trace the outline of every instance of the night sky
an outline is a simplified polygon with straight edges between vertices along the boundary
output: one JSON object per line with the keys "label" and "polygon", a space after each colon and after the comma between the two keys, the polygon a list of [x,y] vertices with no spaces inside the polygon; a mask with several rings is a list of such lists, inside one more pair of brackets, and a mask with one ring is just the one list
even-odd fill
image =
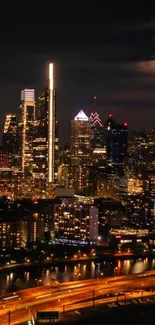
{"label": "night sky", "polygon": [[60,125],[60,138],[63,142],[69,139],[70,120],[83,108],[87,115],[93,110],[93,96],[97,96],[97,105],[96,109],[100,114],[103,122],[106,120],[108,113],[112,112],[115,119],[120,122],[127,121],[131,131],[134,129],[139,130],[143,128],[148,130],[155,126],[155,19],[149,15],[131,18],[123,18],[112,19],[108,13],[101,19],[95,17],[66,17],[62,19],[58,16],[50,20],[32,19],[26,24],[18,19],[8,25],[7,21],[1,22],[0,37],[1,44],[0,59],[0,130],[2,131],[5,114],[11,112],[19,113],[20,91],[24,88],[36,88],[36,96],[47,84],[47,66],[50,61],[55,61],[55,83],[57,90],[57,115]]}

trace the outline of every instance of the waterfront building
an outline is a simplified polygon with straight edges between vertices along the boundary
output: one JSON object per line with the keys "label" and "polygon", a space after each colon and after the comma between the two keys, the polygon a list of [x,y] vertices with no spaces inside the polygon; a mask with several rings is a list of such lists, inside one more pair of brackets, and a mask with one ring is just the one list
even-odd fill
{"label": "waterfront building", "polygon": [[55,208],[55,234],[57,242],[66,244],[79,245],[96,245],[98,240],[98,210],[95,206],[87,205],[77,205],[65,202]]}

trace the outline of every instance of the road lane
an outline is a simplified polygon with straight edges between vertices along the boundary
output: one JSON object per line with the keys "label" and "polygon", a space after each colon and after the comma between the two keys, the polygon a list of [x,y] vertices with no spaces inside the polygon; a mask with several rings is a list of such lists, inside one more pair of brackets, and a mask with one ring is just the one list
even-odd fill
{"label": "road lane", "polygon": [[[15,301],[10,301],[6,304],[6,308],[0,309],[0,320],[2,324],[7,324],[8,320],[8,311],[11,310],[11,318],[12,324],[17,324],[26,320],[34,313],[38,310],[46,310],[46,308],[49,310],[57,309],[62,311],[62,306],[64,305],[71,309],[75,309],[75,304],[80,308],[87,307],[87,305],[91,305],[92,301],[93,290],[95,290],[95,300],[100,300],[103,302],[104,299],[112,299],[116,301],[116,297],[114,298],[101,298],[110,292],[126,290],[133,290],[139,288],[141,297],[141,295],[144,287],[151,287],[155,286],[155,277],[152,273],[152,277],[145,277],[136,278],[135,282],[135,275],[131,276],[125,276],[110,278],[105,281],[105,279],[80,281],[76,282],[77,283],[71,282],[67,284],[62,284],[59,288],[55,289],[49,289],[52,291],[41,290],[36,293],[41,293],[40,299],[38,295],[31,296],[26,294],[25,298],[22,290],[22,299]],[[133,294],[136,296],[136,293]]]}

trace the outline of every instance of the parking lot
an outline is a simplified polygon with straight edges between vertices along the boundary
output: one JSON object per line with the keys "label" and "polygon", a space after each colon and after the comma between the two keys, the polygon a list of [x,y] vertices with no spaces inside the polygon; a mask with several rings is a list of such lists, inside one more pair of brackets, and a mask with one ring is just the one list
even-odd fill
{"label": "parking lot", "polygon": [[120,300],[119,302],[119,300],[116,302],[105,305],[110,308],[117,308],[118,306],[122,306],[143,304],[148,305],[150,304],[155,305],[155,296],[153,297],[137,298],[129,300],[130,299],[126,300],[126,298],[124,301]]}

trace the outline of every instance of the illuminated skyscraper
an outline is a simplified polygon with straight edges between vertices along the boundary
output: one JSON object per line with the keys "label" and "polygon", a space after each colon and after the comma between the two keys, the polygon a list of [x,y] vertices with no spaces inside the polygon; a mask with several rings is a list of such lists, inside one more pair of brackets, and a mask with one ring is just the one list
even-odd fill
{"label": "illuminated skyscraper", "polygon": [[[58,125],[58,121],[55,121],[55,153],[54,151],[55,156],[55,160],[54,173],[55,183],[59,182],[58,181],[58,175],[59,159],[59,134]],[[55,106],[56,108],[56,105]]]}
{"label": "illuminated skyscraper", "polygon": [[91,114],[90,116],[91,126],[93,132],[92,133],[92,147],[93,151],[96,147],[96,149],[100,148],[104,148],[105,146],[104,135],[104,131],[102,122],[100,117],[97,111],[96,110],[96,101],[97,99],[95,95],[94,98],[94,110]]}
{"label": "illuminated skyscraper", "polygon": [[35,116],[35,93],[34,89],[25,89],[21,91],[21,100],[20,111],[21,113],[19,126],[20,134],[20,141],[21,161],[21,167],[22,173],[27,173],[31,172],[32,167],[33,155],[33,132]]}
{"label": "illuminated skyscraper", "polygon": [[79,193],[84,193],[86,188],[88,188],[88,183],[89,167],[91,164],[91,141],[92,135],[91,124],[90,120],[82,110],[81,110],[71,123],[71,133],[72,131],[71,138],[72,143],[71,146],[71,162],[73,170],[73,188],[74,186],[76,192]]}
{"label": "illuminated skyscraper", "polygon": [[90,116],[91,123],[91,127],[97,127],[98,126],[103,127],[103,125],[100,118],[99,114],[96,112],[92,112]]}
{"label": "illuminated skyscraper", "polygon": [[[45,124],[47,123],[48,115],[49,98],[49,92],[48,88],[45,88],[44,91],[42,91],[39,95],[37,103],[36,114],[36,120],[39,120],[45,122]],[[47,131],[46,138],[48,133]]]}
{"label": "illuminated skyscraper", "polygon": [[[55,183],[57,182],[59,155],[59,148],[58,127],[58,123],[55,119],[56,101],[56,90],[51,88],[45,88],[45,90],[39,95],[36,108],[36,119],[34,125],[33,148],[33,173],[34,177],[41,178],[48,181],[50,183]],[[51,87],[51,81],[48,86]],[[54,131],[54,137],[52,136]],[[52,182],[50,181],[52,176]]]}
{"label": "illuminated skyscraper", "polygon": [[3,134],[6,134],[9,130],[10,126],[14,125],[15,123],[16,125],[16,114],[12,113],[10,114],[8,114],[6,115],[4,127]]}
{"label": "illuminated skyscraper", "polygon": [[110,165],[111,163],[111,127],[115,125],[115,120],[113,118],[111,113],[110,113],[106,122],[105,123],[105,129],[106,145],[106,153],[107,161]]}
{"label": "illuminated skyscraper", "polygon": [[47,140],[45,131],[45,127],[41,121],[40,120],[36,120],[34,123],[33,143],[33,176],[37,178],[44,177],[46,176],[47,168]]}
{"label": "illuminated skyscraper", "polygon": [[33,146],[33,176],[36,178],[40,178],[45,179],[47,175],[48,152],[48,112],[49,96],[49,92],[47,88],[46,87],[45,91],[40,94],[38,98],[36,109],[36,119],[34,125]]}
{"label": "illuminated skyscraper", "polygon": [[93,163],[97,163],[103,161],[105,158],[106,151],[105,140],[103,124],[102,123],[99,114],[96,112],[92,112],[90,116],[91,125],[92,131],[92,159]]}
{"label": "illuminated skyscraper", "polygon": [[53,63],[50,63],[49,68],[49,99],[48,118],[48,182],[50,183],[54,183],[55,179],[55,108],[56,96],[56,92],[53,85]]}
{"label": "illuminated skyscraper", "polygon": [[17,137],[17,123],[16,114],[11,113],[11,114],[6,115],[3,133],[3,136],[2,141],[4,153],[6,155],[7,153],[8,161],[8,167],[15,167],[16,165],[16,157],[18,152]]}
{"label": "illuminated skyscraper", "polygon": [[59,160],[58,175],[58,181],[59,185],[66,187],[72,187],[72,175],[71,158],[71,149],[69,145],[65,145],[60,152]]}

